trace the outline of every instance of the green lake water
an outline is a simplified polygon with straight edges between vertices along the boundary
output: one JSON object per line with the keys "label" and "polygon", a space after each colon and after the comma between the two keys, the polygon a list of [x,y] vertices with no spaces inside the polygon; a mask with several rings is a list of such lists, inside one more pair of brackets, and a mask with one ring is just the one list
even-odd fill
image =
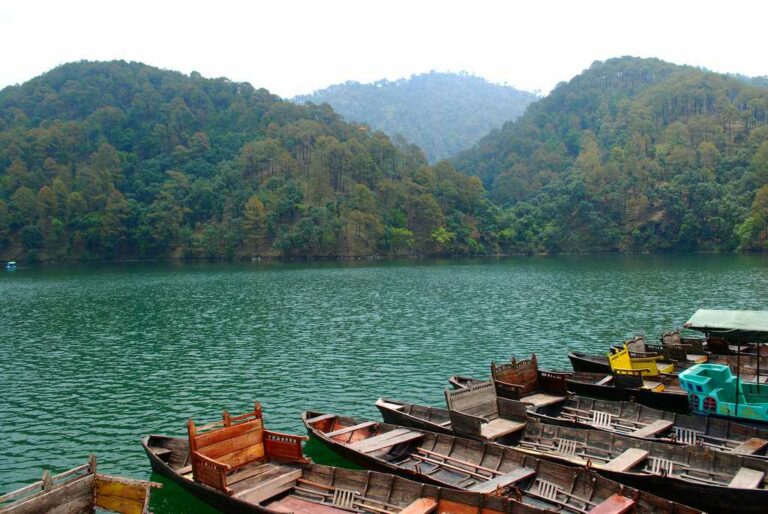
{"label": "green lake water", "polygon": [[[249,409],[256,398],[263,403],[267,425],[272,429],[304,433],[298,415],[309,408],[379,419],[373,402],[382,395],[440,406],[449,374],[487,375],[490,361],[537,353],[541,367],[568,368],[567,349],[599,351],[641,330],[652,339],[662,330],[681,325],[698,308],[768,309],[768,260],[760,256],[608,256],[333,264],[150,264],[30,267],[0,274],[0,437],[0,493],[38,479],[44,466],[57,472],[84,463],[89,453],[98,454],[100,471],[149,479],[149,466],[138,441],[145,433],[185,434],[185,420],[210,421],[225,408],[235,413]],[[152,497],[155,514],[210,511],[167,481],[163,489]],[[311,442],[306,451],[318,462],[337,463],[335,458]]]}

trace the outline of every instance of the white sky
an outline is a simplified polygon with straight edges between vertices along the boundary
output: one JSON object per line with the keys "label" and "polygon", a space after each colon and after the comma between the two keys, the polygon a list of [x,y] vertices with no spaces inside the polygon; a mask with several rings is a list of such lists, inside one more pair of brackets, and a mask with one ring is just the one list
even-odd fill
{"label": "white sky", "polygon": [[0,87],[23,82],[62,63],[79,60],[132,60],[187,73],[195,70],[208,77],[225,76],[236,81],[246,81],[287,98],[351,79],[367,83],[381,78],[394,79],[432,70],[467,71],[494,81],[545,93],[558,83],[579,73],[594,61],[622,55],[658,57],[668,61],[754,76],[768,74],[766,26],[768,3],[761,0],[747,1],[618,0],[520,1],[343,0],[226,2],[168,1],[1,0],[0,5]]}

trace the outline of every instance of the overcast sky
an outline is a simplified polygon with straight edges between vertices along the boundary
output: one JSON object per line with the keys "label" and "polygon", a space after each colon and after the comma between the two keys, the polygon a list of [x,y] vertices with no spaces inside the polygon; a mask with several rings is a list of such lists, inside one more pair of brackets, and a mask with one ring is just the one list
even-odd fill
{"label": "overcast sky", "polygon": [[3,0],[0,4],[0,87],[23,82],[63,63],[79,60],[131,60],[188,73],[195,70],[209,77],[224,76],[236,81],[246,81],[287,98],[348,80],[368,82],[383,78],[394,79],[428,71],[467,71],[496,82],[546,93],[559,82],[570,79],[595,61],[622,55],[657,57],[676,63],[698,65],[717,71],[768,76],[766,28],[767,2],[732,0],[718,2],[666,0],[610,1],[434,1],[418,0],[342,1],[338,0],[225,2],[165,1]]}

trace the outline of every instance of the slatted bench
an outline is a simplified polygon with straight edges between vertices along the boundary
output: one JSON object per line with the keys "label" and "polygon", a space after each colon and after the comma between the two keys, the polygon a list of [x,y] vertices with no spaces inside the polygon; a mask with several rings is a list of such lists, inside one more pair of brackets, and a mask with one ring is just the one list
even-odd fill
{"label": "slatted bench", "polygon": [[757,453],[767,446],[768,446],[768,441],[763,439],[757,438],[751,438],[746,441],[733,448],[731,452],[744,455],[753,455]]}
{"label": "slatted bench", "polygon": [[331,438],[346,434],[351,433],[355,431],[372,427],[377,426],[379,422],[368,421],[359,424],[343,428],[335,431],[329,432],[325,434],[327,437]]}
{"label": "slatted bench", "polygon": [[[295,479],[297,468],[293,466],[284,466],[285,463],[305,463],[310,461],[303,456],[301,442],[308,439],[306,436],[297,436],[264,430],[261,406],[256,401],[254,411],[238,416],[233,417],[225,410],[221,421],[197,427],[192,420],[188,420],[188,430],[192,472],[195,481],[209,486],[231,495],[246,496],[250,497],[263,485],[270,486],[273,491]],[[270,474],[259,477],[264,479],[264,484],[260,479],[258,487],[251,487],[245,481],[266,473]]]}
{"label": "slatted bench", "polygon": [[648,457],[649,452],[645,450],[636,448],[630,448],[611,460],[604,464],[602,468],[609,471],[623,472],[628,470],[643,461]]}
{"label": "slatted bench", "polygon": [[764,476],[764,472],[744,467],[741,467],[728,485],[728,487],[735,488],[741,488],[754,489],[759,487],[762,483]]}
{"label": "slatted bench", "polygon": [[404,443],[418,440],[424,437],[424,434],[406,429],[396,429],[369,438],[363,439],[347,445],[351,449],[365,453],[370,453]]}

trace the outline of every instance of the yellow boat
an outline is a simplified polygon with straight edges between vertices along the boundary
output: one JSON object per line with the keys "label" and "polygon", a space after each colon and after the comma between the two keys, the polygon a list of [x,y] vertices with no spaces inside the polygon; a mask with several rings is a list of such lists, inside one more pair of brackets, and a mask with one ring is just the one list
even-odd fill
{"label": "yellow boat", "polygon": [[641,371],[642,377],[658,377],[660,374],[673,373],[675,368],[674,362],[662,362],[663,357],[659,355],[646,357],[631,357],[626,342],[622,349],[613,351],[615,352],[608,355],[610,367],[613,372],[630,370]]}

